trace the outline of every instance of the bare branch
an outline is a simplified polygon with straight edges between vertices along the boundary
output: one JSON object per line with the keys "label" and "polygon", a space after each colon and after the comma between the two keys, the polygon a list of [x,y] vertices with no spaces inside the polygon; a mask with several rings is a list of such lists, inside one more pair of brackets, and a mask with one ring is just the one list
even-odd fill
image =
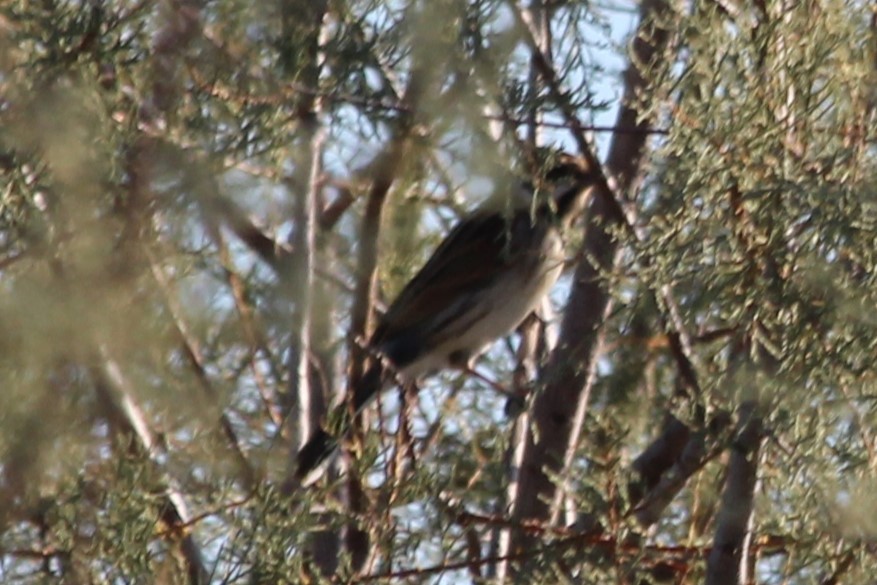
{"label": "bare branch", "polygon": [[674,416],[668,415],[665,422],[663,432],[634,461],[630,468],[639,476],[635,485],[633,481],[629,489],[632,503],[639,501],[643,494],[653,489],[658,483],[661,477],[676,461],[682,453],[691,435],[689,427],[680,421]]}
{"label": "bare branch", "polygon": [[[547,519],[551,510],[546,501],[556,501],[559,496],[549,475],[557,472],[570,460],[582,426],[595,373],[596,357],[602,342],[601,326],[613,306],[603,281],[603,275],[610,272],[619,259],[618,244],[611,232],[611,225],[624,225],[624,214],[608,183],[604,182],[598,189],[591,210],[585,244],[586,256],[593,260],[579,262],[561,328],[560,341],[549,362],[547,386],[534,402],[534,430],[529,431],[519,495],[513,506],[513,518]],[[652,20],[667,7],[662,0],[649,0],[641,4],[641,22],[634,46],[634,53],[627,71],[624,101],[619,112],[619,125],[647,127],[647,121],[641,118],[635,101],[646,83],[639,68],[651,63],[667,42],[668,33],[654,28]],[[638,172],[645,146],[645,134],[615,135],[608,159],[608,167],[618,179],[619,189],[623,191],[631,185]],[[538,46],[530,33],[523,35],[535,56],[535,61],[555,100],[569,123],[581,153],[594,168],[601,168],[568,101],[564,98],[554,71],[546,59],[538,56]],[[521,534],[513,550],[524,550],[528,545]],[[516,8],[512,6],[518,20],[528,30]],[[578,405],[574,416],[570,413],[570,404]]]}
{"label": "bare branch", "polygon": [[744,585],[749,582],[747,567],[750,552],[746,544],[751,527],[759,448],[764,435],[761,417],[758,411],[758,406],[753,400],[742,403],[738,411],[737,435],[730,452],[727,475],[721,503],[717,517],[713,548],[708,558],[705,584],[710,585]]}
{"label": "bare branch", "polygon": [[[165,447],[152,432],[144,414],[133,397],[133,390],[118,363],[102,350],[102,368],[92,368],[96,391],[108,419],[131,450],[159,466],[158,457],[166,454]],[[158,498],[157,507],[160,511],[161,520],[166,525],[169,538],[179,540],[189,580],[192,585],[209,583],[210,574],[204,564],[202,552],[192,533],[185,528],[192,521],[182,492],[171,477],[165,475],[166,492]]]}
{"label": "bare branch", "polygon": [[[185,355],[198,383],[199,389],[205,397],[209,398],[214,402],[217,397],[217,393],[209,380],[204,367],[204,361],[199,348],[184,319],[182,310],[172,290],[171,284],[152,252],[144,245],[144,250],[149,260],[152,273],[163,295],[165,303],[172,317],[175,328]],[[256,474],[249,462],[240,444],[237,434],[231,421],[225,413],[220,413],[219,420],[224,438],[234,456],[240,472],[240,476],[246,489],[252,489],[256,481]]]}

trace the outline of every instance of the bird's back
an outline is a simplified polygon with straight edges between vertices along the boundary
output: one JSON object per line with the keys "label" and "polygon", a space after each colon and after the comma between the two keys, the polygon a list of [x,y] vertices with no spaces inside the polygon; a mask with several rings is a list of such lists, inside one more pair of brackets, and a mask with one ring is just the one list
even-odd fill
{"label": "bird's back", "polygon": [[560,236],[549,221],[541,221],[527,210],[519,210],[507,217],[497,213],[478,213],[461,222],[402,291],[383,317],[371,341],[372,346],[387,357],[404,375],[412,377],[453,364],[455,357],[476,355],[486,344],[515,327],[534,307],[559,274],[562,258]]}

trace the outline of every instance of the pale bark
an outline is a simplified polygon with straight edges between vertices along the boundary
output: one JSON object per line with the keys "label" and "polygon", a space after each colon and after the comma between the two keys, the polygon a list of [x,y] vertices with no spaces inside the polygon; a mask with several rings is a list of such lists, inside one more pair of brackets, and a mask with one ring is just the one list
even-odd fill
{"label": "pale bark", "polygon": [[[117,443],[126,445],[129,451],[148,460],[157,467],[163,467],[158,458],[168,456],[165,448],[152,431],[145,415],[134,397],[134,389],[117,362],[103,350],[102,367],[92,369],[97,394],[111,428],[115,430]],[[170,543],[179,536],[179,545],[189,583],[193,585],[207,584],[210,579],[210,573],[205,565],[201,549],[188,525],[191,520],[184,494],[171,476],[164,474],[165,492],[156,498],[156,506]]]}

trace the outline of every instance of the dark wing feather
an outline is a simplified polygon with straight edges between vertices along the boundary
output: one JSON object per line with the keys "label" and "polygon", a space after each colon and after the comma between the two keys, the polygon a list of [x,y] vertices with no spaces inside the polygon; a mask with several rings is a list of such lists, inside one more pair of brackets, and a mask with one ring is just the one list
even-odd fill
{"label": "dark wing feather", "polygon": [[[391,305],[382,319],[372,339],[372,345],[378,348],[393,345],[409,348],[405,355],[388,355],[400,367],[414,361],[423,350],[428,350],[432,345],[429,338],[432,332],[442,329],[443,322],[467,308],[464,304],[471,300],[472,295],[496,282],[497,274],[505,270],[515,259],[518,238],[511,237],[514,230],[520,230],[522,221],[529,227],[529,212],[523,211],[508,219],[499,213],[482,212],[474,214],[457,225]],[[392,343],[404,337],[404,343]]]}

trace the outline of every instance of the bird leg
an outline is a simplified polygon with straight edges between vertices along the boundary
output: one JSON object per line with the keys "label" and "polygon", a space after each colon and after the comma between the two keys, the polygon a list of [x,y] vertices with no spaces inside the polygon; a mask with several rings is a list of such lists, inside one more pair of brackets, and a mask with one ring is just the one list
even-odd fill
{"label": "bird leg", "polygon": [[488,385],[494,390],[510,399],[520,400],[516,397],[515,393],[509,390],[503,385],[475,369],[472,365],[467,364],[461,368],[464,373],[474,377]]}
{"label": "bird leg", "polygon": [[496,381],[476,370],[473,364],[475,357],[468,352],[459,350],[453,352],[448,355],[448,363],[451,367],[456,368],[464,373],[474,377],[485,383],[494,390],[510,399],[516,399],[515,394]]}

